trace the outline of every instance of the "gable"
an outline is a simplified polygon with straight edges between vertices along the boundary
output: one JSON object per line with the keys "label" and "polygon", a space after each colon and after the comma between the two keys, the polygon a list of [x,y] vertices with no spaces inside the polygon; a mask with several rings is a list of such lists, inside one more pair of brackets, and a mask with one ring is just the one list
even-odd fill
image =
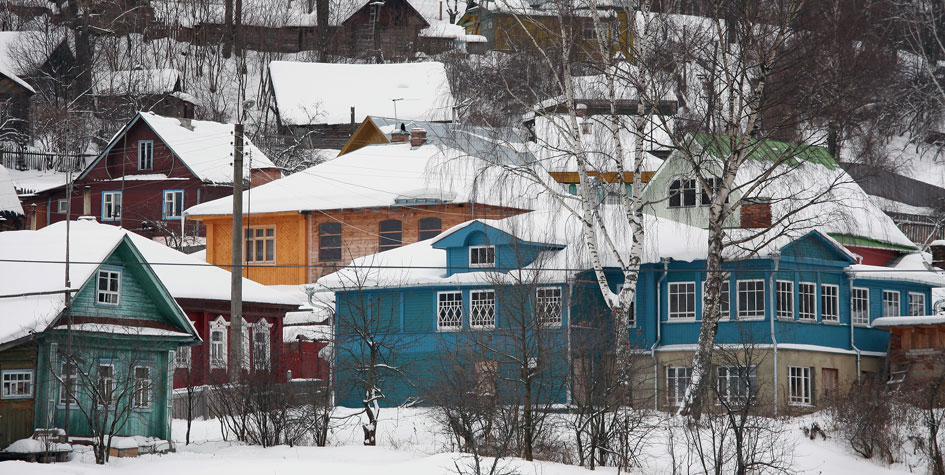
{"label": "gable", "polygon": [[339,153],[338,157],[359,149],[368,145],[381,144],[386,144],[390,142],[385,134],[381,131],[370,117],[366,117],[362,123],[352,135]]}
{"label": "gable", "polygon": [[842,265],[855,264],[857,263],[853,257],[842,249],[833,241],[816,231],[812,231],[802,237],[795,240],[781,249],[781,255],[782,259],[794,260],[805,260],[814,259],[820,261],[835,262]]}

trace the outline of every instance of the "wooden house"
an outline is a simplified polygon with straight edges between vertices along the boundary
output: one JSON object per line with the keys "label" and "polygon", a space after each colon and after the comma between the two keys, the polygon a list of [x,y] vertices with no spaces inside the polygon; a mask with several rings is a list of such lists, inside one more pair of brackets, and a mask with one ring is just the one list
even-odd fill
{"label": "wooden house", "polygon": [[30,132],[30,98],[35,94],[35,90],[25,81],[5,68],[0,63],[0,142],[10,142],[22,145],[27,142]]}
{"label": "wooden house", "polygon": [[[516,214],[528,209],[529,201],[503,189],[500,176],[480,184],[476,169],[487,175],[493,172],[481,157],[487,154],[506,154],[509,160],[518,159],[517,151],[509,144],[516,137],[490,138],[492,132],[450,124],[412,121],[404,125],[413,135],[402,133],[399,121],[370,118],[340,157],[244,193],[244,262],[253,265],[244,269],[244,276],[264,284],[301,284],[310,282],[357,257],[427,239],[449,227],[476,217],[495,217]],[[232,211],[231,199],[224,198],[188,208],[187,218],[198,220],[207,228],[207,262],[224,266],[230,264]],[[360,137],[371,137],[379,143],[362,146]]]}
{"label": "wooden house", "polygon": [[407,0],[385,0],[383,1],[368,1],[341,22],[340,27],[349,51],[354,55],[373,59],[375,58],[408,59],[419,49],[419,32],[430,25],[420,12]]}
{"label": "wooden house", "polygon": [[1,275],[15,277],[4,281],[4,298],[0,299],[0,388],[0,447],[31,435],[35,429],[66,428],[72,436],[90,436],[92,425],[102,425],[102,417],[117,418],[116,435],[171,438],[171,398],[175,351],[201,342],[198,333],[128,234],[113,227],[75,222],[68,238],[70,265],[66,271],[66,227],[62,224],[37,231],[14,231],[0,234]]}
{"label": "wooden house", "polygon": [[92,96],[97,114],[109,121],[128,121],[140,111],[146,111],[165,116],[189,119],[193,119],[196,98],[185,92],[181,73],[174,69],[136,69],[121,71],[104,71],[98,73],[92,89]]}
{"label": "wooden house", "polygon": [[[115,135],[104,150],[74,179],[73,196],[68,197],[66,184],[24,198],[24,205],[30,209],[30,226],[36,228],[66,219],[68,210],[73,216],[90,215],[104,223],[116,225],[149,237],[203,236],[203,229],[196,226],[186,227],[182,211],[190,206],[232,194],[232,124],[160,116],[150,112],[139,112]],[[244,148],[244,174],[248,184],[259,184],[279,177],[282,171],[272,163],[265,154],[247,139]]]}

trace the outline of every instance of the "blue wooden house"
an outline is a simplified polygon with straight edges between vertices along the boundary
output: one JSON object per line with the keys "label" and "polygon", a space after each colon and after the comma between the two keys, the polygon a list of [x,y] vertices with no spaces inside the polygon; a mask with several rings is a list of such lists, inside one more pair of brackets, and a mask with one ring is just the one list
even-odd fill
{"label": "blue wooden house", "polygon": [[[30,435],[37,428],[67,428],[71,436],[86,436],[104,432],[124,436],[143,436],[169,440],[171,436],[172,377],[175,352],[181,347],[199,344],[201,340],[190,321],[125,232],[115,227],[73,225],[69,246],[68,286],[64,262],[66,246],[65,226],[50,227],[39,231],[17,231],[0,234],[0,275],[4,276],[0,310],[0,447]],[[67,307],[66,292],[71,298]]]}
{"label": "blue wooden house", "polygon": [[[317,282],[336,291],[336,389],[340,405],[358,405],[363,393],[358,383],[358,367],[345,362],[362,354],[355,331],[347,322],[371,320],[373,334],[389,339],[384,362],[399,369],[385,380],[383,404],[399,404],[410,398],[429,399],[444,368],[461,364],[479,371],[506,366],[512,339],[532,340],[527,351],[540,350],[535,366],[549,370],[543,396],[565,404],[574,395],[566,377],[575,371],[574,364],[594,342],[586,342],[587,328],[608,329],[612,322],[580,243],[576,222],[565,216],[537,212],[501,220],[476,220],[461,224],[429,240],[353,261],[352,265]],[[778,237],[749,257],[730,251],[724,267],[723,314],[717,339],[720,350],[751,350],[758,358],[749,364],[756,389],[780,406],[816,407],[822,394],[844,388],[860,376],[881,373],[889,332],[871,327],[872,320],[885,316],[924,315],[931,313],[931,287],[945,286],[942,278],[926,269],[870,266],[858,263],[858,257],[825,233],[816,230],[790,237]],[[705,230],[669,220],[650,216],[629,342],[646,366],[644,375],[655,406],[668,409],[679,402],[691,378],[691,362],[702,318],[703,285],[707,276]],[[719,360],[714,376],[721,394],[738,398],[746,388],[734,383],[734,371]],[[614,292],[624,283],[618,268],[608,267],[608,284]],[[464,348],[469,350],[464,358],[455,357]]]}

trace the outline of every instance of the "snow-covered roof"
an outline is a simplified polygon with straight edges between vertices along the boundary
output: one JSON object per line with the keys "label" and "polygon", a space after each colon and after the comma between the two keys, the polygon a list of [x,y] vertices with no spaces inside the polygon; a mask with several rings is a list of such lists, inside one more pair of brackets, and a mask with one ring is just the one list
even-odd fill
{"label": "snow-covered roof", "polygon": [[181,78],[181,74],[177,69],[141,69],[117,71],[100,71],[95,73],[95,80],[93,84],[93,94],[100,95],[147,95],[168,94],[174,92]]}
{"label": "snow-covered roof", "polygon": [[446,21],[434,20],[430,22],[430,26],[420,31],[419,36],[423,37],[438,38],[464,39],[466,36],[465,28],[459,25],[453,24]]}
{"label": "snow-covered roof", "polygon": [[30,195],[63,186],[67,184],[67,173],[53,170],[25,170],[7,169],[7,173],[16,191],[20,195]]}
{"label": "snow-covered roof", "polygon": [[24,216],[24,212],[18,197],[12,180],[6,168],[0,165],[0,215],[5,214],[10,214]]}
{"label": "snow-covered roof", "polygon": [[938,315],[916,316],[893,316],[877,318],[870,325],[875,328],[887,328],[903,326],[941,325],[945,325],[945,315],[939,314]]}
{"label": "snow-covered roof", "polygon": [[[108,147],[82,172],[81,178],[119,142],[122,134],[139,119],[145,122],[180,160],[202,181],[212,183],[232,183],[233,125],[210,121],[183,119],[162,116],[149,112],[140,112],[135,118],[112,138]],[[244,176],[248,177],[251,163],[252,169],[279,168],[248,138],[244,138]]]}
{"label": "snow-covered roof", "polygon": [[[521,156],[507,137],[492,137],[487,130],[447,124],[428,127],[428,143],[412,148],[408,142],[366,146],[332,160],[252,189],[252,213],[266,213],[292,211],[344,209],[439,203],[476,203],[530,209],[532,202],[526,184],[514,177],[506,177],[500,167],[489,165],[505,160],[528,160],[529,155]],[[186,210],[187,216],[227,215],[232,213],[232,200],[227,197],[197,205]],[[379,122],[383,132],[394,128],[393,122]]]}
{"label": "snow-covered roof", "polygon": [[23,73],[20,69],[19,61],[17,60],[18,52],[18,48],[22,48],[25,43],[30,40],[30,35],[35,32],[17,31],[0,31],[0,74],[9,78],[14,82],[35,94],[35,91],[28,83],[17,75]]}
{"label": "snow-covered roof", "polygon": [[931,259],[930,254],[917,252],[905,255],[888,267],[858,264],[850,266],[849,269],[855,278],[860,279],[889,280],[916,283],[930,285],[934,287],[945,287],[945,275],[940,271],[935,269],[928,263]]}
{"label": "snow-covered roof", "polygon": [[[543,115],[535,118],[534,124],[535,142],[531,147],[536,158],[544,169],[551,171],[578,171],[577,158],[573,151],[576,147],[571,143],[569,117],[565,115]],[[617,168],[616,144],[610,128],[610,116],[590,116],[579,120],[581,146],[586,155],[586,162],[590,171],[615,172]],[[644,141],[644,156],[643,171],[655,172],[662,165],[663,161],[649,151],[666,150],[670,141],[661,127],[655,124],[655,118],[647,122],[647,137]],[[622,165],[625,172],[633,172],[636,143],[638,138],[633,123],[634,117],[624,116],[619,118],[621,122],[619,133],[623,159]]]}
{"label": "snow-covered roof", "polygon": [[269,64],[270,79],[280,120],[287,125],[336,124],[349,123],[351,119],[351,107],[355,108],[355,121],[361,122],[368,115],[393,116],[396,108],[396,116],[401,119],[439,121],[451,120],[454,101],[443,64],[438,62],[387,64],[341,64],[274,61]]}
{"label": "snow-covered roof", "polygon": [[[242,25],[278,27],[299,26],[317,26],[317,17],[314,7],[310,13],[306,1],[287,2],[283,0],[244,0],[242,6]],[[165,25],[176,25],[186,27],[193,27],[204,23],[215,24],[223,24],[225,17],[225,2],[217,0],[206,2],[195,2],[168,0],[152,0],[150,4],[154,12],[155,19]]]}

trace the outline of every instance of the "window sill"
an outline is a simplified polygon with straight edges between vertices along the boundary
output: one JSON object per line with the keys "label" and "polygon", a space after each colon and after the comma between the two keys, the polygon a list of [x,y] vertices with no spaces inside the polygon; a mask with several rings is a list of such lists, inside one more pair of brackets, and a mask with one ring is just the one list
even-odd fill
{"label": "window sill", "polygon": [[458,332],[462,330],[464,328],[460,327],[455,327],[441,328],[439,327],[436,329],[438,333],[439,332],[447,333]]}
{"label": "window sill", "polygon": [[33,395],[30,395],[26,396],[5,396],[1,398],[0,399],[1,400],[5,401],[12,400],[20,401],[24,400],[33,399],[34,397]]}
{"label": "window sill", "polygon": [[763,317],[738,317],[734,320],[731,320],[736,322],[757,321],[764,321],[765,317],[761,316]]}
{"label": "window sill", "polygon": [[844,324],[838,321],[821,321],[824,325],[835,326],[846,326],[846,324]]}
{"label": "window sill", "polygon": [[133,412],[138,413],[150,413],[152,412],[152,408],[148,407],[149,408],[132,408]]}
{"label": "window sill", "polygon": [[853,323],[853,326],[857,328],[871,328],[871,326],[869,324],[865,323]]}
{"label": "window sill", "polygon": [[791,407],[810,408],[815,408],[816,406],[810,403],[790,403],[789,401],[788,405]]}
{"label": "window sill", "polygon": [[800,319],[800,318],[795,321],[798,323],[811,324],[815,324],[819,323],[817,320],[813,319]]}
{"label": "window sill", "polygon": [[695,323],[699,321],[695,318],[691,318],[678,318],[668,319],[662,322],[665,323],[669,324],[678,323]]}
{"label": "window sill", "polygon": [[473,330],[482,331],[492,330],[495,330],[495,325],[490,325],[492,326],[473,326],[469,327]]}

